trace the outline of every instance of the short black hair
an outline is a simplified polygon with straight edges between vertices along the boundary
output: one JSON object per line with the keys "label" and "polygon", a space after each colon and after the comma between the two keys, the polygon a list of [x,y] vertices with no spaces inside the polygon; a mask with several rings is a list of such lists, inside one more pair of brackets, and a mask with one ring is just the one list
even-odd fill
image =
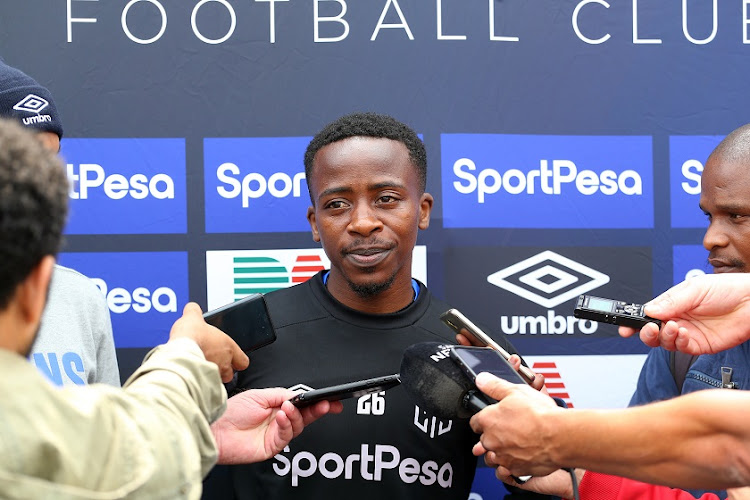
{"label": "short black hair", "polygon": [[313,163],[315,156],[320,149],[330,144],[352,137],[363,137],[384,138],[399,141],[407,148],[411,162],[416,170],[422,193],[426,190],[427,164],[426,150],[423,143],[414,131],[410,127],[390,116],[369,112],[360,112],[343,116],[325,126],[321,131],[317,133],[308,145],[304,157],[305,172],[308,188],[312,201],[311,182]]}
{"label": "short black hair", "polygon": [[31,132],[22,128],[20,124],[8,119],[0,119],[0,310],[5,310],[12,298],[18,285],[27,277],[46,255],[56,255],[60,247],[67,211],[68,183],[62,163],[53,152],[49,151]]}

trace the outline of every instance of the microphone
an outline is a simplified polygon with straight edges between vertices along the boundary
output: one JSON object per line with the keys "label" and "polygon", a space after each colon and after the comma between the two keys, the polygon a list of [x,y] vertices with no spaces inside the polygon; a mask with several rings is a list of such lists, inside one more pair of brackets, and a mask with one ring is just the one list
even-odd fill
{"label": "microphone", "polygon": [[436,342],[423,342],[412,345],[405,350],[400,367],[400,380],[405,389],[421,408],[428,410],[440,418],[451,419],[466,419],[490,404],[488,400],[450,357],[449,352],[450,346]]}

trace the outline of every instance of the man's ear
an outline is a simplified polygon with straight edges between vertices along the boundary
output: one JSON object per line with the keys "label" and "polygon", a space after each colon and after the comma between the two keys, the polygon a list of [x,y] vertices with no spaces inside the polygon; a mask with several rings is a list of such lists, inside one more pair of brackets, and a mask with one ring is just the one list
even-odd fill
{"label": "man's ear", "polygon": [[434,200],[431,194],[427,193],[423,193],[420,199],[420,208],[418,225],[419,229],[424,230],[429,227],[431,211],[433,206]]}
{"label": "man's ear", "polygon": [[30,274],[19,284],[17,297],[19,308],[24,320],[28,323],[39,323],[45,306],[50,282],[54,267],[55,259],[53,256],[49,255],[44,257],[32,270]]}
{"label": "man's ear", "polygon": [[310,206],[307,212],[307,218],[311,228],[313,240],[316,242],[320,242],[321,241],[316,221],[315,211],[314,207]]}

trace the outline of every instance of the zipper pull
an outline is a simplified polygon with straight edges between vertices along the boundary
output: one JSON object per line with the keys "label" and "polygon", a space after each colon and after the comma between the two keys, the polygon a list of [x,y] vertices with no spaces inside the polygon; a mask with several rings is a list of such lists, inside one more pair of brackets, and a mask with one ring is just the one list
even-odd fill
{"label": "zipper pull", "polygon": [[733,370],[731,367],[721,367],[722,384],[722,388],[734,389],[738,389],[740,387],[736,383],[731,381]]}

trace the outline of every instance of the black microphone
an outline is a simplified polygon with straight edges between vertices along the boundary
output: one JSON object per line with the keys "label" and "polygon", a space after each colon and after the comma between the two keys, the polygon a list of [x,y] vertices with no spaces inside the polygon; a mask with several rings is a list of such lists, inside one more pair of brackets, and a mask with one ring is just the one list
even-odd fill
{"label": "black microphone", "polygon": [[400,377],[402,385],[419,406],[441,418],[452,419],[466,419],[490,404],[488,400],[450,357],[449,352],[450,345],[433,342],[422,342],[413,345],[405,350],[400,367]]}

